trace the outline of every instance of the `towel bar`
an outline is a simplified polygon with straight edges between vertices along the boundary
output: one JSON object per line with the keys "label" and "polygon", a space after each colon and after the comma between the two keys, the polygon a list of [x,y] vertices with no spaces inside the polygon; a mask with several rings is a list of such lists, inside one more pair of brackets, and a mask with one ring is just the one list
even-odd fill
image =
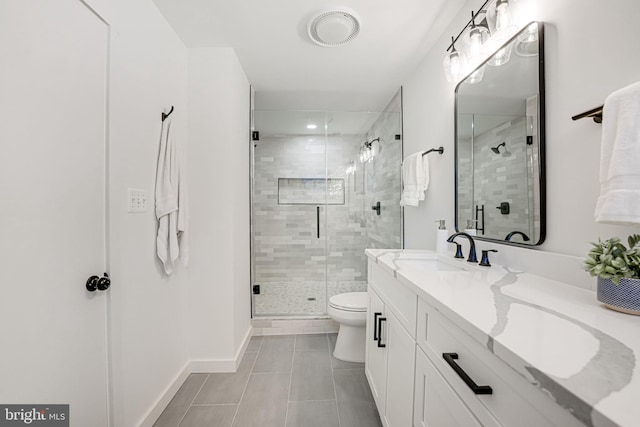
{"label": "towel bar", "polygon": [[429,150],[422,154],[423,157],[428,154],[432,152],[437,152],[442,155],[444,153],[444,149],[441,145],[439,148],[433,148]]}
{"label": "towel bar", "polygon": [[588,117],[593,118],[594,122],[598,123],[602,123],[603,117],[603,106],[598,106],[600,107],[595,108],[574,116],[572,118],[573,121]]}

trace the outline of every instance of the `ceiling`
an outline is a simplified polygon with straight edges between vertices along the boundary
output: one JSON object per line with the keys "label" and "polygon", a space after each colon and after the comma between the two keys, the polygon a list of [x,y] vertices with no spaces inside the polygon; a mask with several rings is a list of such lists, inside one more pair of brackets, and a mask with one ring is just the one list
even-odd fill
{"label": "ceiling", "polygon": [[[187,47],[233,47],[256,93],[256,107],[263,109],[300,109],[346,111],[381,111],[390,100],[404,81],[418,65],[463,4],[464,0],[348,0],[337,3],[329,3],[318,0],[153,0]],[[325,48],[312,44],[307,35],[307,22],[319,12],[347,7],[360,18],[360,34],[349,44],[335,48]]]}

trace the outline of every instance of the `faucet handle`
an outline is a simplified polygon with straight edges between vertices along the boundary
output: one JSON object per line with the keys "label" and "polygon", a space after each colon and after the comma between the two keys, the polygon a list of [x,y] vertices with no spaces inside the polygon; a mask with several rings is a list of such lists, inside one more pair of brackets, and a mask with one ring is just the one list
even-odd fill
{"label": "faucet handle", "polygon": [[490,267],[491,265],[489,261],[488,253],[491,252],[498,252],[497,250],[493,249],[489,250],[482,250],[482,254],[481,261],[479,264],[481,266]]}

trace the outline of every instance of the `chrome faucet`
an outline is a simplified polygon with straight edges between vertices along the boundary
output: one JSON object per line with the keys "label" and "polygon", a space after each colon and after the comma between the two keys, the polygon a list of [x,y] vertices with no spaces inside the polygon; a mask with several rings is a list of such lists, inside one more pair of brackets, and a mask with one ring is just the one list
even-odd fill
{"label": "chrome faucet", "polygon": [[513,236],[516,235],[521,235],[524,242],[531,240],[530,239],[525,233],[524,233],[520,231],[512,231],[507,235],[505,239],[506,241],[510,241]]}
{"label": "chrome faucet", "polygon": [[470,249],[467,261],[468,262],[478,263],[476,252],[475,244],[472,236],[464,232],[459,232],[450,236],[447,240],[447,242],[452,243],[457,243],[453,240],[458,236],[466,237],[469,241],[470,245]]}

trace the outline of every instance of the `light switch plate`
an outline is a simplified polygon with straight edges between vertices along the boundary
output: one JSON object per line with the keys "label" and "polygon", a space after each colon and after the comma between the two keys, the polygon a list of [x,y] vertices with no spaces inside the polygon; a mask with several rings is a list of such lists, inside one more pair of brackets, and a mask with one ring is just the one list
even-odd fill
{"label": "light switch plate", "polygon": [[127,199],[127,207],[129,213],[138,213],[147,211],[147,191],[143,189],[128,188]]}

